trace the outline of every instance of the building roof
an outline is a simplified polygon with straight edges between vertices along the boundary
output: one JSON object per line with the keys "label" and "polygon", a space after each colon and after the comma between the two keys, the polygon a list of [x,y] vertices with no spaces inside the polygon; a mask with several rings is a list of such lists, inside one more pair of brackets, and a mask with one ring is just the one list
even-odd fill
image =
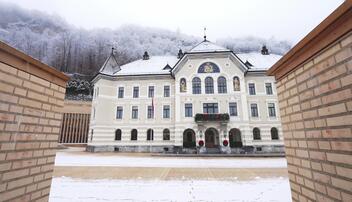
{"label": "building roof", "polygon": [[264,55],[258,52],[252,52],[248,53],[244,53],[236,54],[244,63],[249,62],[252,66],[249,67],[249,72],[251,69],[258,70],[266,70],[268,69],[279,60],[282,56],[280,55],[274,54]]}
{"label": "building roof", "polygon": [[144,74],[142,75],[149,74],[170,74],[170,70],[169,68],[165,68],[165,66],[169,65],[169,66],[173,67],[179,59],[175,56],[151,56],[148,60],[144,60],[142,59],[131,62],[121,66],[121,70],[113,74],[116,75],[137,75]]}
{"label": "building roof", "polygon": [[193,53],[210,52],[225,52],[230,51],[230,50],[215,44],[207,40],[205,40],[198,44],[189,51],[186,53]]}
{"label": "building roof", "polygon": [[[145,75],[166,74],[170,74],[171,69],[173,68],[180,59],[175,56],[152,56],[148,59],[140,59],[126,64],[121,66],[118,65],[118,62],[115,56],[112,52],[108,59],[104,63],[99,72],[103,74],[118,76],[126,75]],[[235,54],[245,65],[245,61],[246,62],[251,64],[251,66],[247,66],[249,72],[250,71],[266,70],[269,68],[282,57],[276,54],[264,55],[260,53],[256,52],[249,53]],[[217,45],[207,40],[205,40],[198,44],[185,54],[202,53],[216,53],[227,52],[232,53],[232,51],[223,47]]]}
{"label": "building roof", "polygon": [[337,40],[352,30],[352,1],[348,0],[350,1],[345,1],[331,14],[299,42],[277,62],[268,70],[267,74],[274,76],[277,80],[281,80],[285,76],[297,68],[311,58],[318,54],[324,49],[331,45]]}
{"label": "building roof", "polygon": [[116,58],[113,52],[113,50],[110,55],[106,61],[104,63],[100,69],[99,72],[105,74],[113,74],[119,71],[120,69],[120,67]]}

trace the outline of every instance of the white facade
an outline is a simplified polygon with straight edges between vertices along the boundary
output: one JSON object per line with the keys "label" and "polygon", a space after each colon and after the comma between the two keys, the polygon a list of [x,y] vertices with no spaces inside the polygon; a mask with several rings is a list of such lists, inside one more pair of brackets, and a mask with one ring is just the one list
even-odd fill
{"label": "white facade", "polygon": [[[153,56],[132,62],[123,66],[119,66],[113,54],[108,59],[94,79],[95,86],[92,107],[88,149],[93,151],[108,150],[151,152],[169,151],[174,152],[224,152],[228,153],[247,152],[283,152],[283,139],[274,77],[264,75],[267,69],[281,57],[277,55],[263,55],[259,53],[240,54],[236,55],[231,51],[205,40],[189,51],[177,57],[171,56]],[[154,94],[152,95],[149,89],[154,89]],[[251,95],[250,91],[253,91],[253,85],[255,93]],[[134,134],[137,130],[137,139]],[[150,116],[153,111],[155,116]],[[169,88],[169,97],[167,92]],[[208,115],[213,113],[217,115]]]}

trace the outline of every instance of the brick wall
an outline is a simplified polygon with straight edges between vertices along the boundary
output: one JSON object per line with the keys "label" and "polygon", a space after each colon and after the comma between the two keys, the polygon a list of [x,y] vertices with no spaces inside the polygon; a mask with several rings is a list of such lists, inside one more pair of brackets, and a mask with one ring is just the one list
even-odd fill
{"label": "brick wall", "polygon": [[[52,175],[62,115],[61,110],[63,103],[65,88],[61,86],[66,81],[54,82],[45,79],[49,73],[38,67],[26,61],[30,57],[20,58],[25,54],[21,53],[3,44],[0,44],[0,75],[0,201],[48,201]],[[9,50],[19,54],[15,56],[11,53],[7,52]],[[6,51],[2,49],[5,46]]]}
{"label": "brick wall", "polygon": [[286,154],[293,201],[352,201],[352,79],[352,32],[346,35],[304,63],[281,79],[277,84],[277,88],[279,99],[279,104],[283,127]]}

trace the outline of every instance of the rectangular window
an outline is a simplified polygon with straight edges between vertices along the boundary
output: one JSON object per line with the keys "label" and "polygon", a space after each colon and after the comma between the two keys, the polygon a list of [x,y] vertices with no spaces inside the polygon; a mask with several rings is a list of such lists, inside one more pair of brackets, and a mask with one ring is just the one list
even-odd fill
{"label": "rectangular window", "polygon": [[251,104],[251,116],[254,117],[258,117],[258,111],[257,104]]}
{"label": "rectangular window", "polygon": [[164,86],[164,97],[170,97],[170,86]]}
{"label": "rectangular window", "polygon": [[139,87],[133,87],[133,98],[138,98],[139,96]]}
{"label": "rectangular window", "polygon": [[272,95],[273,93],[272,88],[272,84],[270,83],[265,83],[266,90],[266,94],[268,95]]}
{"label": "rectangular window", "polygon": [[123,98],[124,96],[124,87],[119,87],[118,90],[118,98]]}
{"label": "rectangular window", "polygon": [[203,103],[203,113],[210,114],[214,114],[218,113],[218,103]]}
{"label": "rectangular window", "polygon": [[169,105],[165,105],[164,107],[163,105],[163,118],[170,118],[170,106]]}
{"label": "rectangular window", "polygon": [[249,94],[251,95],[255,95],[256,93],[255,88],[255,84],[253,83],[249,83]]}
{"label": "rectangular window", "polygon": [[123,107],[119,107],[121,106],[117,107],[116,115],[116,119],[122,119],[123,115]]}
{"label": "rectangular window", "polygon": [[138,107],[137,106],[133,106],[132,109],[132,119],[138,119]]}
{"label": "rectangular window", "polygon": [[237,112],[237,103],[232,102],[234,103],[229,103],[229,112],[230,116],[237,116],[238,115]]}
{"label": "rectangular window", "polygon": [[273,103],[269,103],[268,106],[269,117],[276,117],[275,106],[275,104]]}
{"label": "rectangular window", "polygon": [[149,98],[154,97],[154,86],[149,86],[148,91],[148,97],[151,97]]}
{"label": "rectangular window", "polygon": [[192,117],[193,115],[192,108],[192,104],[190,103],[186,104],[185,105],[185,117]]}
{"label": "rectangular window", "polygon": [[154,117],[154,113],[153,106],[148,106],[147,117],[149,119],[153,119]]}

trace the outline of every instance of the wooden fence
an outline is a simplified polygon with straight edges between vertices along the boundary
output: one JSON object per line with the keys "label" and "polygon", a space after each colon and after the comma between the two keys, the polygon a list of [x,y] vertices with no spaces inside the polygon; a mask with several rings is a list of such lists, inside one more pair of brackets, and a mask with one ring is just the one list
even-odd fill
{"label": "wooden fence", "polygon": [[87,143],[89,126],[90,114],[67,113],[66,113],[63,116],[63,122],[61,129],[61,133],[59,142],[62,143]]}

